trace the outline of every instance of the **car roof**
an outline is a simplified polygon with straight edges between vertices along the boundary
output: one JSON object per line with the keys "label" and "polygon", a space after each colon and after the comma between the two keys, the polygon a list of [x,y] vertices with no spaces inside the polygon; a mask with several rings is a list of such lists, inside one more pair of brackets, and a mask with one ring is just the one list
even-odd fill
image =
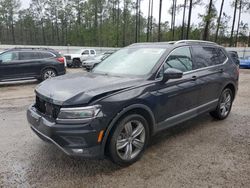
{"label": "car roof", "polygon": [[44,52],[48,52],[52,53],[56,55],[60,55],[61,54],[57,51],[51,48],[37,48],[21,47],[19,48],[18,46],[17,48],[13,48],[5,50],[4,52],[19,51],[19,52],[22,51],[37,51]]}
{"label": "car roof", "polygon": [[220,46],[216,43],[208,41],[196,40],[181,40],[177,41],[161,42],[148,42],[136,43],[132,44],[129,46],[127,47],[162,47],[166,48],[176,46],[190,45],[208,45],[215,46],[219,47]]}

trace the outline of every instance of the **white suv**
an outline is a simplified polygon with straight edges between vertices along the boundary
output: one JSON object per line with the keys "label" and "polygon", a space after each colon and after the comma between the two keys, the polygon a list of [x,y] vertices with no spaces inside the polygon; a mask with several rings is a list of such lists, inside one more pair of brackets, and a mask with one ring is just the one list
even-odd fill
{"label": "white suv", "polygon": [[81,50],[77,50],[75,53],[69,54],[65,54],[64,56],[66,59],[68,68],[69,67],[80,67],[83,61],[87,60],[96,56],[96,51],[93,49],[79,49]]}

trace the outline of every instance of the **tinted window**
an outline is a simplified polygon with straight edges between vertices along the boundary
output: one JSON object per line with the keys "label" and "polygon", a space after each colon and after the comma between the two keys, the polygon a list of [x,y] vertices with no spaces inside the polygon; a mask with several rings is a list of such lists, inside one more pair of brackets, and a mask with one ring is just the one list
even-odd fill
{"label": "tinted window", "polygon": [[[222,50],[223,49],[218,49],[218,51],[219,63],[222,64],[226,61],[227,57],[226,56]],[[237,56],[236,58],[238,59]]]}
{"label": "tinted window", "polygon": [[7,52],[0,55],[0,61],[1,59],[3,63],[7,63],[15,60],[18,60],[18,53],[16,52]]}
{"label": "tinted window", "polygon": [[87,50],[86,50],[82,52],[82,55],[89,55],[89,51]]}
{"label": "tinted window", "polygon": [[174,50],[168,58],[164,65],[164,70],[166,70],[168,68],[174,68],[180,70],[184,72],[191,71],[193,66],[192,60],[191,57],[190,48],[188,47],[182,47]]}
{"label": "tinted window", "polygon": [[96,51],[92,50],[90,51],[93,56],[95,53],[95,52]]}
{"label": "tinted window", "polygon": [[194,68],[195,69],[203,68],[206,67],[221,64],[226,60],[226,57],[222,50],[214,47],[210,47],[202,46],[204,47],[199,46],[195,46],[194,48],[193,46],[193,56],[195,61]]}
{"label": "tinted window", "polygon": [[50,58],[54,57],[54,55],[48,52],[40,52],[40,58],[42,59],[46,58]]}
{"label": "tinted window", "polygon": [[38,53],[36,52],[19,52],[19,59],[22,60],[26,60],[39,59],[40,58]]}

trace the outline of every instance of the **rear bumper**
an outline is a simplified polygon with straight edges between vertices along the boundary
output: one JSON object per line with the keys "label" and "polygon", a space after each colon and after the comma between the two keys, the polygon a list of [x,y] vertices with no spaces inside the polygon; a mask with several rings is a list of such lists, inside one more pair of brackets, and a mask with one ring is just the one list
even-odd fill
{"label": "rear bumper", "polygon": [[101,144],[97,142],[98,135],[98,131],[94,130],[89,124],[79,125],[70,125],[58,124],[44,117],[38,112],[37,113],[36,109],[31,105],[27,111],[27,119],[29,123],[31,128],[42,140],[47,141],[52,143],[65,153],[70,156],[78,156],[88,158],[103,158],[104,156],[101,148]]}

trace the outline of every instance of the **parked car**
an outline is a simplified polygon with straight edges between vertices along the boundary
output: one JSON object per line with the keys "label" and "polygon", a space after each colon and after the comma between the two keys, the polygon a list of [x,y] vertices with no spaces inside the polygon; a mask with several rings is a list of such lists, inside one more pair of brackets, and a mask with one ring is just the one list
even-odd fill
{"label": "parked car", "polygon": [[240,59],[240,68],[250,68],[250,56],[247,56],[247,57]]}
{"label": "parked car", "polygon": [[132,164],[141,157],[152,135],[160,131],[207,112],[217,119],[222,120],[228,117],[238,88],[239,70],[224,48],[214,43],[199,41],[180,41],[165,43],[140,43],[131,45],[118,51],[94,68],[91,73],[88,72],[51,79],[44,82],[36,88],[36,102],[27,110],[27,118],[32,130],[41,138],[53,143],[64,152],[69,155],[96,158],[101,158],[107,155],[116,163],[123,166]]}
{"label": "parked car", "polygon": [[0,81],[7,81],[25,79],[33,79],[44,80],[53,77],[65,74],[64,58],[57,52],[53,49],[41,48],[14,48],[5,51],[0,54]]}
{"label": "parked car", "polygon": [[96,56],[96,51],[93,49],[82,49],[75,51],[75,53],[69,54],[65,54],[64,56],[66,59],[68,68],[69,67],[80,67],[82,63],[82,61],[84,61],[88,59],[92,58]]}
{"label": "parked car", "polygon": [[239,57],[237,51],[228,51],[228,53],[235,63],[235,64],[239,66],[240,62]]}
{"label": "parked car", "polygon": [[84,61],[83,60],[82,67],[89,71],[90,70],[91,70],[97,65],[111,55],[113,52],[106,52],[104,53],[99,55],[91,59]]}

